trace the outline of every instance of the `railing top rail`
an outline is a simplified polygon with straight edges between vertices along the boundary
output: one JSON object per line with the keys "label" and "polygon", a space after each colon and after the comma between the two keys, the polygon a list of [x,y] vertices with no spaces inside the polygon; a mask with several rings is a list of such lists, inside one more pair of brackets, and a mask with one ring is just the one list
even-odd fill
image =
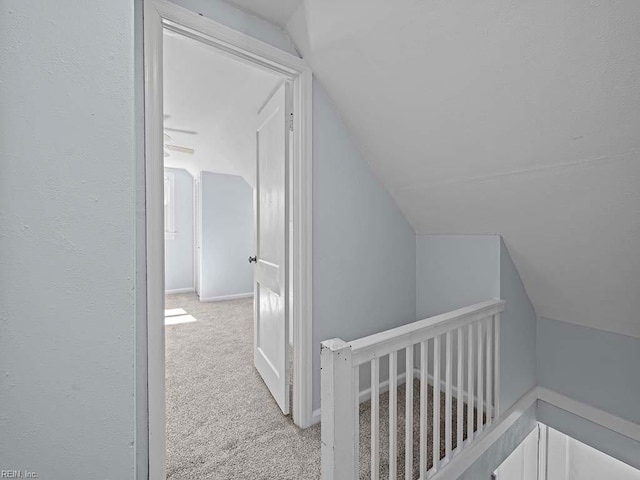
{"label": "railing top rail", "polygon": [[499,299],[493,299],[462,308],[394,328],[349,342],[352,350],[353,366],[358,365],[417,343],[430,339],[439,335],[504,311],[506,301]]}

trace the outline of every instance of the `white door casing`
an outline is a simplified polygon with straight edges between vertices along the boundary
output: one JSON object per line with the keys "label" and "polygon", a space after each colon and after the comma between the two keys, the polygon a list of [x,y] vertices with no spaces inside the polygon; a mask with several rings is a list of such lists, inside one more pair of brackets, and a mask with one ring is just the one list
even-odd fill
{"label": "white door casing", "polygon": [[293,155],[291,159],[293,238],[292,244],[293,338],[293,421],[303,429],[313,424],[312,403],[312,116],[312,72],[302,59],[180,6],[168,0],[145,0],[143,4],[144,40],[144,157],[140,156],[138,168],[144,173],[138,186],[144,194],[144,212],[137,217],[137,226],[144,234],[138,237],[138,247],[146,253],[138,256],[136,267],[147,274],[137,277],[137,290],[146,294],[137,313],[136,332],[143,361],[136,360],[136,390],[139,401],[136,405],[136,480],[162,480],[166,478],[165,465],[165,436],[164,287],[164,245],[162,187],[163,183],[163,30],[167,29],[204,43],[240,61],[278,74],[292,83],[294,108]]}
{"label": "white door casing", "polygon": [[289,237],[287,231],[289,220],[289,192],[288,185],[289,163],[289,122],[291,110],[291,95],[289,83],[284,81],[259,112],[256,133],[256,186],[255,193],[256,245],[254,279],[254,364],[284,414],[289,414],[289,267]]}

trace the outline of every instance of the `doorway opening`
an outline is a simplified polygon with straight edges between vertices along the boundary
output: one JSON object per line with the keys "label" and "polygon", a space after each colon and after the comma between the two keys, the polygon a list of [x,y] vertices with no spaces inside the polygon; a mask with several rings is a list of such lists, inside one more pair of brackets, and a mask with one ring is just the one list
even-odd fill
{"label": "doorway opening", "polygon": [[255,441],[275,432],[311,426],[311,187],[310,110],[311,75],[302,60],[168,2],[155,0],[145,3],[145,111],[147,351],[148,368],[140,374],[139,391],[147,393],[149,478],[163,478],[196,465],[226,477],[240,477],[250,461],[256,462],[267,450]]}
{"label": "doorway opening", "polygon": [[224,56],[210,46],[165,29],[163,46],[165,263],[165,345],[167,449],[167,478],[178,478],[186,469],[191,477],[195,475],[193,464],[199,462],[197,470],[222,477],[239,476],[257,455],[255,438],[270,434],[276,425],[286,428],[290,406],[291,370],[289,362],[293,345],[291,330],[290,260],[288,217],[288,183],[289,129],[291,109],[290,85],[281,76]]}

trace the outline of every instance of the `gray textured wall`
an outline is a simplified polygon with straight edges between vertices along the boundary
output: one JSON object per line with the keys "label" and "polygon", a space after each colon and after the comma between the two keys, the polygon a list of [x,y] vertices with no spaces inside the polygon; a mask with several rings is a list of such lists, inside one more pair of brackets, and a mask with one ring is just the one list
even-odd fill
{"label": "gray textured wall", "polygon": [[134,11],[140,4],[127,0],[100,2],[5,0],[0,8],[0,219],[0,468],[30,469],[43,478],[132,478],[134,473],[135,404],[136,226],[136,157],[140,153],[139,118],[135,108],[139,98],[136,41],[134,34]]}
{"label": "gray textured wall", "polygon": [[313,386],[314,410],[320,407],[320,342],[326,339],[338,337],[347,341],[391,328],[415,320],[416,299],[415,294],[415,234],[391,197],[375,176],[333,106],[327,94],[318,81],[313,82],[313,199],[314,205],[313,232]]}
{"label": "gray textured wall", "polygon": [[[640,375],[638,371],[640,364],[640,339],[564,322],[541,318],[538,320],[537,341],[538,383],[542,386],[631,421],[640,423]],[[540,421],[620,460],[640,468],[640,443],[606,429],[556,407],[540,402],[539,411]]]}
{"label": "gray textured wall", "polygon": [[536,314],[522,283],[520,276],[512,260],[505,244],[501,240],[500,261],[500,297],[506,301],[506,307],[501,316],[501,407],[503,412],[537,384],[536,373]]}
{"label": "gray textured wall", "polygon": [[204,300],[233,295],[253,293],[253,265],[248,263],[247,258],[255,253],[255,222],[253,210],[253,190],[241,176],[202,172],[200,184],[201,210],[201,269],[200,298]]}
{"label": "gray textured wall", "polygon": [[[417,245],[416,264],[416,289],[417,319],[422,319],[468,306],[500,296],[500,237],[496,235],[418,235],[416,241]],[[441,340],[441,379],[445,376],[446,354],[444,340]],[[420,345],[415,348],[414,366],[420,364]],[[457,358],[457,338],[454,334],[452,346],[452,357]],[[466,362],[463,368],[463,378],[467,378],[467,367]],[[457,385],[457,371],[454,367],[453,380]],[[428,351],[433,352],[433,341],[429,341]],[[429,373],[433,375],[433,364],[429,361]],[[463,338],[466,346],[467,333]]]}
{"label": "gray textured wall", "polygon": [[417,235],[416,282],[417,318],[422,319],[500,296],[500,238],[496,235]]}
{"label": "gray textured wall", "polygon": [[[142,48],[141,0],[99,2],[6,0],[0,8],[0,165],[0,406],[0,467],[5,468],[27,468],[47,478],[133,478],[136,467],[143,478],[146,470],[146,423],[143,413],[136,422],[135,407],[144,413],[146,399],[138,389],[145,380],[135,381],[135,364],[144,370],[146,362],[144,329],[136,329],[136,317],[144,319],[144,171],[136,160],[142,158]],[[185,0],[181,3],[205,9],[215,19],[293,53],[295,49],[281,30],[218,1]],[[137,465],[133,454],[141,452]]]}
{"label": "gray textured wall", "polygon": [[640,339],[564,322],[541,318],[538,321],[537,339],[538,345],[538,381],[540,385],[634,422],[640,423]]}
{"label": "gray textured wall", "polygon": [[506,300],[506,308],[501,317],[501,407],[503,411],[515,403],[519,398],[536,385],[536,315],[505,245],[499,235],[417,235],[417,312],[420,319],[496,297]]}

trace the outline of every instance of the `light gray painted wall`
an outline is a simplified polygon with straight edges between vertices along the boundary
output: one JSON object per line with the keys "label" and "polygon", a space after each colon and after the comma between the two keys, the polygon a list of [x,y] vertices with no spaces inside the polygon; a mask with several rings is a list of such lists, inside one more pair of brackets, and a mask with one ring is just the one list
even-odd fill
{"label": "light gray painted wall", "polygon": [[506,307],[501,316],[501,407],[503,412],[537,384],[536,375],[536,314],[523,285],[517,269],[512,260],[505,243],[501,239],[500,246],[500,298],[506,301]]}
{"label": "light gray painted wall", "polygon": [[640,443],[606,428],[602,427],[571,413],[543,402],[538,401],[538,420],[543,423],[580,441],[636,468],[640,469]]}
{"label": "light gray painted wall", "polygon": [[[416,289],[417,319],[422,319],[499,297],[500,281],[499,259],[500,255],[500,237],[496,235],[417,235],[416,274]],[[441,342],[441,379],[445,376],[446,348]],[[420,345],[414,349],[415,354],[414,365],[419,365],[420,357]],[[457,356],[457,338],[453,338],[452,348],[453,359]],[[430,340],[428,350],[433,353],[433,341]],[[457,372],[454,368],[453,381],[457,383]],[[433,375],[433,365],[430,361],[429,373]],[[463,374],[466,379],[467,369],[465,364]]]}
{"label": "light gray painted wall", "polygon": [[194,238],[193,234],[194,224],[194,214],[193,207],[194,203],[193,178],[190,173],[183,169],[165,168],[166,172],[174,173],[175,182],[175,239],[165,239],[165,291],[170,292],[176,290],[194,289]]}
{"label": "light gray painted wall", "polygon": [[503,411],[515,403],[519,398],[536,385],[536,316],[506,247],[498,235],[417,235],[416,299],[418,318],[424,318],[489,299],[498,297],[508,301],[501,318],[501,407]]}
{"label": "light gray painted wall", "polygon": [[[640,414],[638,407],[640,400],[640,375],[637,370],[640,365],[640,339],[561,321],[539,318],[537,324],[537,378],[540,385],[636,423],[640,423]],[[640,469],[640,443],[606,429],[577,416],[539,401],[539,420],[544,423],[568,435],[635,467]]]}
{"label": "light gray painted wall", "polygon": [[494,443],[490,448],[459,477],[459,480],[491,480],[491,475],[504,461],[513,451],[531,432],[536,426],[536,405],[534,404]]}
{"label": "light gray painted wall", "polygon": [[134,386],[136,291],[136,187],[136,156],[140,151],[138,100],[139,51],[134,34],[134,11],[140,5],[129,0],[102,2],[44,2],[36,0],[5,0],[0,10],[0,247],[0,468],[30,469],[44,478],[95,478],[132,479],[134,474],[135,405]]}
{"label": "light gray painted wall", "polygon": [[253,190],[241,176],[202,172],[200,184],[201,192],[201,275],[200,296],[201,300],[208,300],[231,295],[253,293],[253,265],[248,263],[247,258],[254,253],[254,233]]}
{"label": "light gray painted wall", "polygon": [[337,113],[324,89],[316,79],[313,84],[313,196],[314,207],[313,230],[313,409],[320,407],[320,341],[338,336],[346,341],[398,326],[415,320],[416,299],[415,295],[416,257],[415,233],[401,213],[393,200],[375,176]]}
{"label": "light gray painted wall", "polygon": [[538,345],[538,384],[636,423],[640,423],[640,339],[564,322],[541,318],[538,321],[537,339]]}
{"label": "light gray painted wall", "polygon": [[297,51],[285,31],[270,23],[256,16],[249,14],[238,9],[221,0],[170,0],[171,2],[181,6],[223,24],[278,48],[298,56]]}
{"label": "light gray painted wall", "polygon": [[499,296],[500,290],[500,239],[498,235],[418,235],[416,241],[417,249],[416,260],[417,318],[421,319],[467,306]]}

